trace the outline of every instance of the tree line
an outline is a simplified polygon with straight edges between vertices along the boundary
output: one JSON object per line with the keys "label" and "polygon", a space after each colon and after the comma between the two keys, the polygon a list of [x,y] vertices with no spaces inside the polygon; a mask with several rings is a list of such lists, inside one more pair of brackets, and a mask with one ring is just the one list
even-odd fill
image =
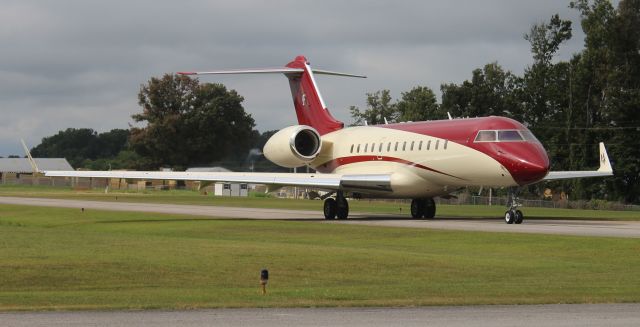
{"label": "tree line", "polygon": [[[614,166],[615,177],[603,179],[581,179],[553,182],[546,186],[571,190],[574,198],[601,198],[636,203],[640,200],[640,0],[621,0],[616,8],[607,0],[577,0],[568,4],[580,13],[582,29],[586,35],[583,49],[566,61],[554,60],[561,46],[572,37],[572,23],[555,14],[547,21],[532,26],[522,40],[530,44],[532,60],[521,76],[506,70],[494,61],[472,71],[471,78],[460,83],[441,84],[441,102],[428,86],[418,86],[401,93],[400,99],[394,101],[388,89],[366,94],[366,108],[349,107],[354,125],[406,121],[419,121],[446,118],[447,112],[456,117],[469,117],[497,115],[510,117],[521,122],[531,129],[547,149],[553,170],[571,170],[592,169],[598,166],[598,142],[605,141]],[[46,138],[31,151],[34,156],[67,158],[73,166],[94,169],[156,169],[163,167],[178,169],[219,164],[237,170],[272,171],[282,169],[268,162],[259,152],[273,131],[259,133],[251,116],[242,107],[243,97],[221,84],[200,82],[187,76],[166,74],[160,78],[154,77],[140,87],[138,99],[142,112],[131,116],[138,126],[99,134],[90,129],[68,129]]]}

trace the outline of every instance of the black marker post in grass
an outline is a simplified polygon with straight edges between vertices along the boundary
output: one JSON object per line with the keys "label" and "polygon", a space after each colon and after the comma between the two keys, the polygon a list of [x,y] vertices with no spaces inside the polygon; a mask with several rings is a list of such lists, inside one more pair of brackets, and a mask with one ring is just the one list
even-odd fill
{"label": "black marker post in grass", "polygon": [[269,273],[267,269],[265,268],[261,270],[260,277],[260,282],[262,289],[262,295],[266,295],[266,287],[269,277]]}

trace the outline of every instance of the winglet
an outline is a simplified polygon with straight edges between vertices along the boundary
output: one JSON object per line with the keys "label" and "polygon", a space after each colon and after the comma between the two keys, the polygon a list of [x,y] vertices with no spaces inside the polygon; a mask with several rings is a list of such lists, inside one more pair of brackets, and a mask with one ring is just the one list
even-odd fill
{"label": "winglet", "polygon": [[34,174],[41,173],[35,161],[32,157],[30,152],[23,139],[21,139],[21,142],[26,155],[32,168]]}
{"label": "winglet", "polygon": [[612,166],[609,159],[605,146],[603,142],[599,142],[599,150],[600,166],[598,170],[596,171],[600,172],[604,172],[613,173]]}

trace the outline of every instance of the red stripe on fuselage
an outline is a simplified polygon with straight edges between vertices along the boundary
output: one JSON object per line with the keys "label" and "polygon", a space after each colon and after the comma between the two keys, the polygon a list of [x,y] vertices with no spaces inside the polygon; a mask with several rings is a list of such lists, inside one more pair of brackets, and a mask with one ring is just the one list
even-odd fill
{"label": "red stripe on fuselage", "polygon": [[403,159],[394,157],[384,156],[377,156],[365,155],[363,156],[356,156],[342,157],[334,159],[324,163],[316,168],[317,170],[323,173],[327,173],[335,171],[335,169],[341,166],[355,163],[364,162],[374,162],[379,161],[394,162],[438,173],[444,175],[462,180],[465,179],[452,175],[448,174],[438,170],[413,162]]}

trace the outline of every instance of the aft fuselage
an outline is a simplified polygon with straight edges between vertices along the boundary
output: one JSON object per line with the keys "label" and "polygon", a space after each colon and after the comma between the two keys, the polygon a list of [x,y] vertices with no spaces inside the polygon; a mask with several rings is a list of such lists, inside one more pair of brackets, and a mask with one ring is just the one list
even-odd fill
{"label": "aft fuselage", "polygon": [[525,126],[511,118],[490,117],[351,127],[338,130],[322,136],[322,150],[310,166],[322,173],[361,174],[391,174],[391,192],[371,192],[364,195],[379,197],[402,198],[416,198],[446,195],[461,187],[470,186],[487,186],[498,187],[521,186],[537,182],[545,177],[549,170],[549,160],[544,148]]}

